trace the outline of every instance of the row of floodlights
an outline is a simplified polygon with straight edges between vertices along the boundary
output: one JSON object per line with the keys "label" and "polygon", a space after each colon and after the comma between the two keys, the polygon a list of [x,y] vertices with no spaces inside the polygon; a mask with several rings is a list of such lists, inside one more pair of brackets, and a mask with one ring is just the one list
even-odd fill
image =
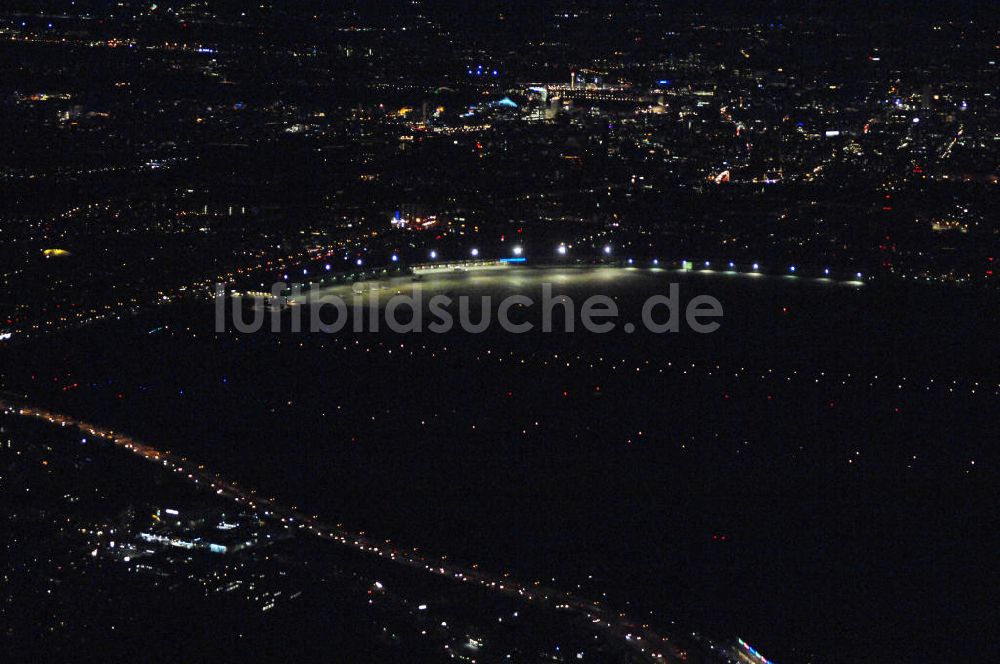
{"label": "row of floodlights", "polygon": [[[569,246],[564,243],[560,243],[555,250],[558,255],[564,256],[569,253]],[[523,256],[523,246],[515,245],[510,252],[516,257]],[[612,245],[605,245],[602,249],[603,255],[611,255],[613,251]],[[478,258],[481,251],[477,248],[470,248],[469,253],[472,258]],[[790,275],[796,275],[798,271],[797,265],[789,265],[787,270]],[[429,253],[430,260],[437,260],[439,256],[438,252],[432,249]],[[752,272],[760,272],[760,263],[755,262],[752,265]],[[731,260],[728,264],[729,270],[735,270],[737,265]],[[398,254],[391,254],[391,262],[399,262]],[[361,266],[365,263],[362,258],[357,258],[355,262],[357,266]],[[712,265],[710,261],[705,261],[703,265],[705,269],[711,269]],[[824,276],[829,276],[832,272],[827,266],[823,271]],[[332,271],[332,265],[328,263],[323,267],[327,271]],[[858,280],[863,278],[863,272],[857,272],[855,276]],[[654,266],[659,266],[659,260],[655,258],[651,261]],[[634,258],[627,258],[627,264],[634,264]],[[682,265],[694,265],[689,261],[682,261]],[[308,268],[303,268],[303,274],[308,275]]]}

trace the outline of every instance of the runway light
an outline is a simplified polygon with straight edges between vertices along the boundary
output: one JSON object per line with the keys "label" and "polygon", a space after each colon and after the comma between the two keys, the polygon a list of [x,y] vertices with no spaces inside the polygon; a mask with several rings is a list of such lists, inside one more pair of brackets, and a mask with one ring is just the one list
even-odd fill
{"label": "runway light", "polygon": [[477,257],[479,255],[479,251],[477,248],[473,248],[470,253],[473,257]]}
{"label": "runway light", "polygon": [[523,248],[520,246],[517,246],[513,247],[513,254],[516,256],[521,256],[523,252]]}

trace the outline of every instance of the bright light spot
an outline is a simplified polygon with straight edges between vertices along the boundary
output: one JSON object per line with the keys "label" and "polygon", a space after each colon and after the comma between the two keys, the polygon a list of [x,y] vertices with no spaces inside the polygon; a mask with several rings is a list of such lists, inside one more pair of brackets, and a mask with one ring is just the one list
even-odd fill
{"label": "bright light spot", "polygon": [[399,259],[397,255],[393,254],[391,257],[392,262],[398,262]]}
{"label": "bright light spot", "polygon": [[477,257],[479,255],[479,251],[477,248],[473,248],[470,253],[473,257]]}
{"label": "bright light spot", "polygon": [[356,265],[361,266],[363,263],[362,259],[360,258],[359,257],[356,261]]}
{"label": "bright light spot", "polygon": [[561,255],[566,255],[568,250],[567,249],[566,245],[562,244],[557,247],[557,253]]}
{"label": "bright light spot", "polygon": [[606,245],[603,249],[604,254],[611,254],[612,250],[611,246],[610,245]]}
{"label": "bright light spot", "polygon": [[789,268],[791,272],[795,272],[796,271],[796,267],[793,265]]}
{"label": "bright light spot", "polygon": [[752,267],[755,271],[759,269],[759,264],[755,262],[756,263],[753,263]]}
{"label": "bright light spot", "polygon": [[523,248],[520,246],[515,246],[512,251],[515,256],[521,256],[523,252]]}
{"label": "bright light spot", "polygon": [[330,271],[332,268],[330,264],[326,264],[325,266],[325,270],[328,271]]}
{"label": "bright light spot", "polygon": [[430,257],[432,260],[437,259],[438,255],[436,251],[432,250],[430,253]]}

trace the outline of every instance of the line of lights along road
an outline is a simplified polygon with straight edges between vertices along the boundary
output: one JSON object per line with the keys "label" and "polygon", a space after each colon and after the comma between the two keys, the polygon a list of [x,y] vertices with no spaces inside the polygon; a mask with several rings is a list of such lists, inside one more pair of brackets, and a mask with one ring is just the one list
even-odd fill
{"label": "line of lights along road", "polygon": [[[822,280],[835,281],[831,268],[825,267],[820,271],[803,274],[797,264],[790,264],[782,271],[765,272],[759,262],[753,262],[748,268],[739,266],[735,261],[728,261],[723,269],[715,269],[711,260],[704,260],[697,269],[694,261],[683,259],[663,262],[663,270],[673,267],[682,271],[714,272],[760,276],[813,277]],[[494,259],[484,258],[479,248],[475,247],[468,249],[468,260],[509,264],[528,263],[523,245],[514,245],[509,255]],[[623,259],[626,266],[636,267],[644,265],[654,268],[661,268],[661,260],[657,258],[647,259],[644,264],[631,256]],[[846,278],[842,277],[836,281],[853,285],[863,285],[867,279],[863,272],[858,271]],[[573,246],[560,242],[555,248],[555,254],[559,257],[568,257]],[[600,249],[600,255],[607,259],[615,255],[615,248],[607,243]],[[428,251],[428,258],[430,262],[438,261],[442,257],[435,248]],[[400,262],[400,255],[394,252],[389,259],[396,265]],[[363,267],[366,261],[358,256],[355,261],[356,267]],[[328,272],[334,268],[328,262],[323,268]],[[308,276],[308,268],[303,268],[302,274]]]}

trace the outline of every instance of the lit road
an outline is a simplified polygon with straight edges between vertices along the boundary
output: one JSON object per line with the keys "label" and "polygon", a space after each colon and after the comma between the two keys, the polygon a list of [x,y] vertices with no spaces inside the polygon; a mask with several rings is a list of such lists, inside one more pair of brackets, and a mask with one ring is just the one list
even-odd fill
{"label": "lit road", "polygon": [[338,543],[387,560],[461,583],[477,584],[487,590],[557,610],[573,613],[591,624],[595,632],[604,632],[608,639],[619,641],[639,656],[650,661],[667,662],[684,661],[684,649],[667,637],[652,631],[649,627],[631,622],[621,613],[614,613],[596,601],[589,601],[571,594],[541,587],[539,582],[526,585],[512,579],[507,575],[498,576],[482,572],[476,566],[466,567],[449,562],[447,556],[430,557],[385,541],[377,541],[367,536],[321,522],[318,517],[304,514],[295,508],[280,505],[275,499],[261,496],[251,489],[243,488],[182,457],[154,448],[124,434],[76,419],[70,416],[0,400],[0,409],[8,414],[45,421],[63,427],[73,427],[85,434],[106,441],[157,464],[199,487],[214,490],[216,494],[242,505],[262,511],[267,516],[288,524],[297,524],[298,528],[316,537]]}

